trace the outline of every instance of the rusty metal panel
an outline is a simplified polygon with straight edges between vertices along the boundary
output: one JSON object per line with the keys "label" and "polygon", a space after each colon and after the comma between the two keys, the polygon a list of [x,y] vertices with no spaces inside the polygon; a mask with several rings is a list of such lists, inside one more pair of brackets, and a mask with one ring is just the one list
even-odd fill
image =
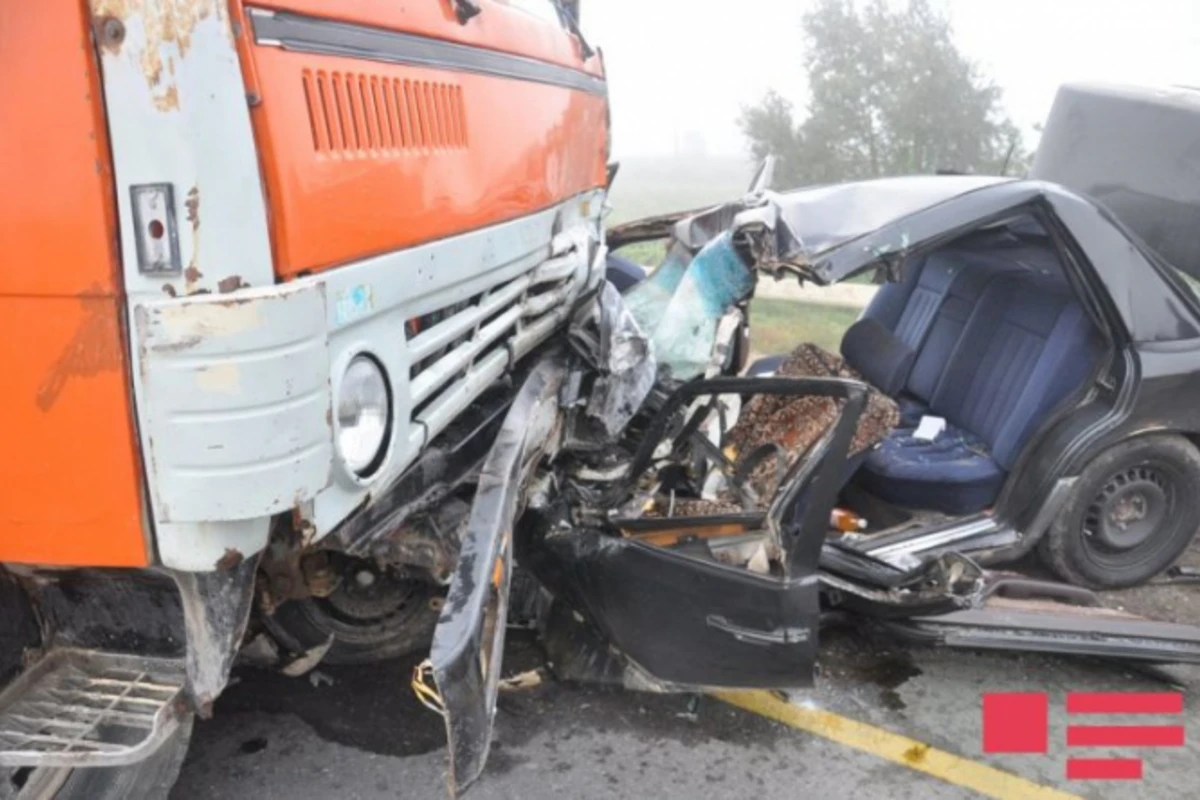
{"label": "rusty metal panel", "polygon": [[[262,286],[274,282],[266,208],[247,102],[229,11],[225,0],[90,0],[94,33],[102,70],[103,92],[115,172],[125,286],[129,294],[184,295],[200,291],[231,291],[244,286]],[[135,187],[170,185],[174,231],[155,230],[156,237],[177,235],[179,265],[173,272],[140,272],[138,265],[139,239],[133,205]]]}
{"label": "rusty metal panel", "polygon": [[197,523],[248,520],[287,511],[312,498],[329,483],[332,455],[330,369],[326,332],[324,287],[319,282],[267,290],[248,290],[235,299],[210,296],[135,303],[132,330],[138,350],[136,380],[140,387],[143,433],[152,506],[158,523]]}

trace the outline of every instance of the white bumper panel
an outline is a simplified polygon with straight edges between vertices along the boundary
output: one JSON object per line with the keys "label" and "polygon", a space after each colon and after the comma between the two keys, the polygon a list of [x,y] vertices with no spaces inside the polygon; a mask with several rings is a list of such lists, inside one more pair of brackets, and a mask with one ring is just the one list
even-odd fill
{"label": "white bumper panel", "polygon": [[236,298],[205,295],[186,299],[137,302],[134,307],[134,335],[138,352],[143,440],[149,452],[146,462],[156,520],[166,523],[248,520],[286,511],[313,497],[329,483],[332,449],[328,351],[326,339],[324,286],[318,283],[242,292]]}
{"label": "white bumper panel", "polygon": [[[305,533],[315,540],[328,534],[404,471],[429,443],[522,358],[564,326],[576,299],[603,279],[605,251],[600,242],[599,216],[604,194],[596,191],[530,216],[435,243],[380,256],[281,285],[178,298],[135,296],[129,298],[139,424],[160,562],[179,570],[210,570],[259,551],[266,545],[272,516],[290,511],[311,522]],[[386,371],[393,403],[391,437],[379,472],[364,480],[345,467],[336,450],[332,406],[346,365],[357,353],[370,353]],[[436,312],[436,322],[413,334],[406,323]]]}

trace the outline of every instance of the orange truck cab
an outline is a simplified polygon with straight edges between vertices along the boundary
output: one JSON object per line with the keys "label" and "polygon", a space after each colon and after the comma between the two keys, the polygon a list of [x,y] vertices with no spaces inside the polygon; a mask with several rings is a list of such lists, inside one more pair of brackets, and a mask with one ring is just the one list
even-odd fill
{"label": "orange truck cab", "polygon": [[473,478],[525,364],[563,329],[576,304],[603,282],[605,255],[601,218],[608,176],[608,107],[602,56],[579,33],[578,4],[548,0],[51,0],[0,5],[0,94],[9,112],[0,133],[0,332],[4,457],[0,470],[0,797],[149,796],[169,785],[196,711],[207,714],[243,641],[259,636],[276,662],[320,652],[330,661],[355,662],[413,651],[427,643],[449,576]]}

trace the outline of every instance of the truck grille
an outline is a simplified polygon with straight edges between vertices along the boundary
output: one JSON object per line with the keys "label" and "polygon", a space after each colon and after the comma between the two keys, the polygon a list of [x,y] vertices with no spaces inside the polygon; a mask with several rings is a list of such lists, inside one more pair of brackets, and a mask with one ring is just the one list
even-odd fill
{"label": "truck grille", "polygon": [[576,297],[586,279],[588,268],[586,247],[547,260],[525,274],[495,286],[468,299],[410,321],[405,327],[411,361],[410,390],[413,406],[412,421],[423,423],[427,443],[501,373],[548,337],[570,315],[572,298]]}

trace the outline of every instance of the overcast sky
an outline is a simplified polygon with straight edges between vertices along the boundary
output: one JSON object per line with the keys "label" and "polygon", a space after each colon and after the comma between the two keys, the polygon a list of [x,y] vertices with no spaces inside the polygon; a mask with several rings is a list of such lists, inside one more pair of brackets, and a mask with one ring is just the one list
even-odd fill
{"label": "overcast sky", "polygon": [[[744,143],[734,122],[742,104],[755,102],[771,86],[803,108],[806,101],[800,19],[813,0],[583,0],[581,13],[585,35],[603,48],[608,71],[616,157],[672,154],[679,139],[702,133],[710,154],[744,154]],[[1085,80],[1142,84],[1180,84],[1200,86],[1200,0],[932,0],[949,11],[959,47],[1004,90],[1005,107],[1033,146],[1032,126],[1046,117],[1056,87],[1063,82]]]}

